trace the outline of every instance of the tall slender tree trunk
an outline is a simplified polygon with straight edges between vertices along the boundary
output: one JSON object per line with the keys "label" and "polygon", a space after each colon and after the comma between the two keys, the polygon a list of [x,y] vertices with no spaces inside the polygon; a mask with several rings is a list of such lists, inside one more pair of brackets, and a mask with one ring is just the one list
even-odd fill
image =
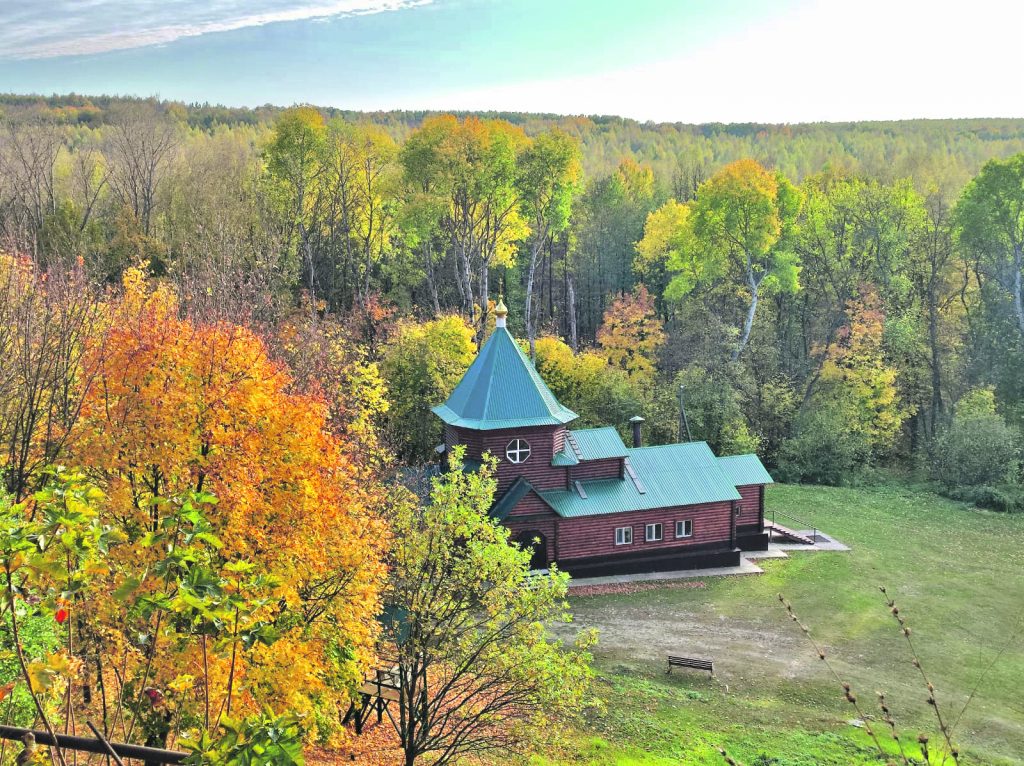
{"label": "tall slender tree trunk", "polygon": [[440,307],[434,268],[432,250],[432,246],[428,241],[424,246],[423,250],[424,254],[424,266],[427,279],[429,293],[435,318],[440,315]]}
{"label": "tall slender tree trunk", "polygon": [[1024,245],[1018,243],[1014,245],[1014,260],[1013,293],[1014,306],[1020,332],[1024,338],[1024,286],[1022,286],[1022,268],[1024,268]]}
{"label": "tall slender tree trunk", "polygon": [[536,340],[535,322],[533,316],[533,297],[538,257],[543,246],[545,237],[539,237],[532,243],[527,279],[524,313],[524,318],[528,336],[531,362],[536,360],[535,338]]}
{"label": "tall slender tree trunk", "polygon": [[567,279],[568,308],[569,325],[570,345],[574,353],[577,353],[579,349],[578,338],[576,312],[576,302],[573,278],[570,274]]}
{"label": "tall slender tree trunk", "polygon": [[934,436],[940,419],[944,411],[942,396],[942,360],[938,337],[938,308],[934,293],[934,286],[929,290],[928,307],[929,340],[931,356],[931,405],[930,422],[928,426],[928,436]]}
{"label": "tall slender tree trunk", "polygon": [[479,289],[480,313],[477,324],[477,345],[482,347],[487,319],[489,312],[489,259],[482,259],[480,272]]}
{"label": "tall slender tree trunk", "polygon": [[732,361],[736,361],[748,343],[754,320],[759,299],[759,291],[760,281],[755,278],[752,273],[748,273],[748,285],[751,291],[751,297],[740,340],[737,347],[733,352],[731,357]]}
{"label": "tall slender tree trunk", "polygon": [[467,317],[472,317],[474,312],[475,301],[471,267],[471,255],[464,247],[461,254],[462,274],[462,278],[464,285],[464,309]]}

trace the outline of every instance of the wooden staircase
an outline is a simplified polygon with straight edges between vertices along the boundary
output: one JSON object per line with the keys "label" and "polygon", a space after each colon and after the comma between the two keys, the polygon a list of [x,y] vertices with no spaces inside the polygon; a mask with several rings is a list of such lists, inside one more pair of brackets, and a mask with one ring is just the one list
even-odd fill
{"label": "wooden staircase", "polygon": [[795,531],[770,520],[765,520],[764,528],[766,532],[770,532],[772,538],[777,535],[790,541],[802,544],[810,545],[814,545],[816,541],[812,538]]}

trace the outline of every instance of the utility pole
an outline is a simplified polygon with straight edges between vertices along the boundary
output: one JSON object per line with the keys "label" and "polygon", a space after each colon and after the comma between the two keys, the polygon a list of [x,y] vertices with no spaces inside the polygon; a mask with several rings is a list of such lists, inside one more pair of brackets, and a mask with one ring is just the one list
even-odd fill
{"label": "utility pole", "polygon": [[685,408],[685,385],[680,385],[679,390],[679,403],[680,409],[679,432],[679,441],[682,442],[684,433],[687,442],[692,441],[691,435]]}

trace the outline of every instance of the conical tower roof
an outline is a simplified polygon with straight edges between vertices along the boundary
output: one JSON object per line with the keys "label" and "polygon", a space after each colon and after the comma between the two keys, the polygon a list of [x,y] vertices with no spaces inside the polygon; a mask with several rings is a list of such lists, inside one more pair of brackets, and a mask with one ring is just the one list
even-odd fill
{"label": "conical tower roof", "polygon": [[577,418],[576,414],[559,403],[503,324],[500,322],[444,405],[435,406],[432,411],[448,424],[474,430],[490,430],[565,424]]}

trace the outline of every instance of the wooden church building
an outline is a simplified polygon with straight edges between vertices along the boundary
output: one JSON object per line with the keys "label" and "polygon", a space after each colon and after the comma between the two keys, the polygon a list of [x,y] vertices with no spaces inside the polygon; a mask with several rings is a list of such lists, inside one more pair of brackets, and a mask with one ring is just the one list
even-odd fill
{"label": "wooden church building", "polygon": [[767,549],[764,514],[764,487],[773,481],[756,455],[716,457],[704,441],[641,447],[640,418],[633,418],[633,447],[627,447],[614,427],[571,429],[577,415],[558,402],[506,328],[506,308],[500,303],[497,312],[497,327],[446,402],[432,411],[445,422],[445,451],[458,444],[465,445],[465,462],[472,468],[487,452],[497,457],[497,492],[492,514],[512,530],[514,538],[525,546],[533,546],[533,568],[545,568],[552,562],[575,576],[664,571],[739,564],[741,551]]}

